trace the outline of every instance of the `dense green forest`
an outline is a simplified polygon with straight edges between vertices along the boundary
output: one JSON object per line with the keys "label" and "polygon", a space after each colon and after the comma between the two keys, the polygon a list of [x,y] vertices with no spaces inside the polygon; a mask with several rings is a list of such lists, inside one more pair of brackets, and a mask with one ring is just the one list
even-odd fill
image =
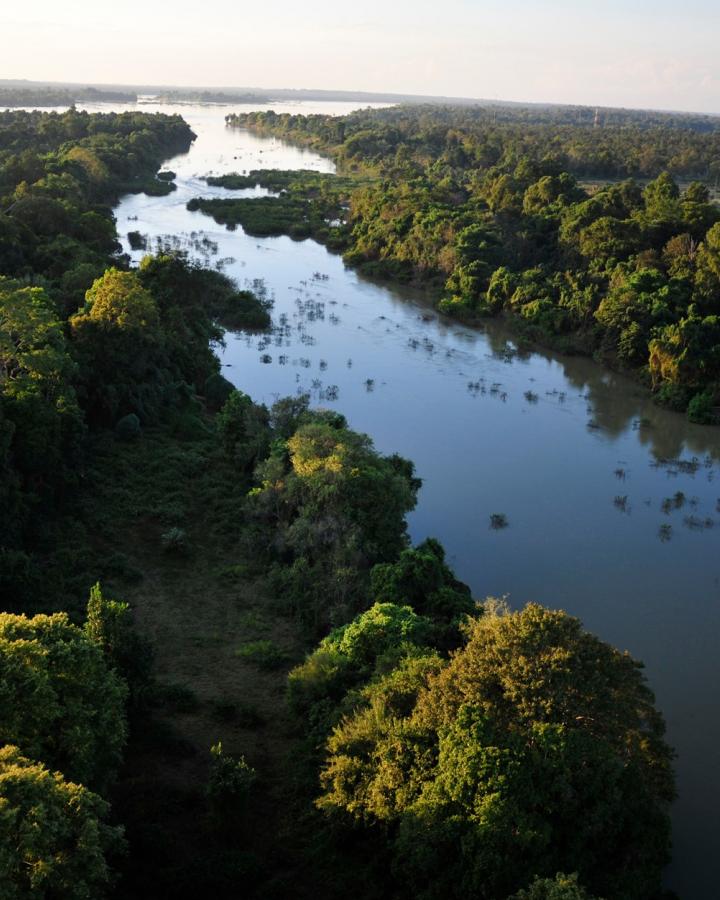
{"label": "dense green forest", "polygon": [[[670,848],[669,807],[674,795],[671,751],[640,664],[589,634],[568,614],[532,606],[512,613],[500,601],[475,602],[433,538],[411,547],[405,522],[421,486],[409,459],[382,455],[337,412],[311,408],[305,394],[260,406],[224,379],[214,350],[225,328],[259,330],[270,327],[269,304],[180,253],[147,256],[136,270],[121,253],[111,207],[122,192],[168,190],[157,174],[163,160],[188,148],[194,135],[178,116],[0,113],[0,704],[0,887],[7,900],[188,897],[459,898],[486,900],[658,900]],[[317,177],[311,203],[344,202]],[[305,203],[306,174],[296,202]]]}
{"label": "dense green forest", "polygon": [[[300,214],[301,225],[285,229],[296,238],[311,234],[343,252],[345,260],[370,274],[431,284],[436,290],[441,312],[466,319],[502,315],[512,318],[520,334],[566,351],[592,354],[643,379],[661,404],[688,412],[693,422],[716,422],[720,400],[720,206],[711,198],[720,177],[720,119],[711,117],[564,108],[470,108],[402,107],[360,111],[344,117],[279,115],[271,111],[228,116],[228,124],[282,137],[333,155],[342,176],[335,191],[326,179],[320,198],[315,177],[308,172],[303,213],[301,184],[285,187],[277,200],[194,200],[195,205],[224,224],[246,223],[253,233],[277,233],[285,219]],[[340,220],[327,199],[333,194],[345,211]],[[262,185],[269,173],[255,173],[254,181]],[[346,182],[354,176],[361,180],[351,192]],[[273,230],[262,232],[262,221],[271,222]],[[232,188],[232,175],[222,183]]]}
{"label": "dense green forest", "polygon": [[83,88],[79,87],[74,88],[41,86],[0,86],[0,108],[71,106],[77,103],[112,102],[121,102],[133,103],[137,102],[137,94],[120,90],[102,90],[90,87]]}

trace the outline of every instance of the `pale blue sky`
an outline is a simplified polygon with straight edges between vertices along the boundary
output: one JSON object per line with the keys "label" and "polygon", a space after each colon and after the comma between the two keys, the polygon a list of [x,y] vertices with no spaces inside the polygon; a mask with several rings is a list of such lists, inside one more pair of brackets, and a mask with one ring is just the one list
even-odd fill
{"label": "pale blue sky", "polygon": [[111,5],[101,0],[31,0],[23,5],[16,2],[0,11],[2,46],[0,77],[77,81],[347,89],[696,110],[720,113],[720,0],[624,0],[535,0],[438,0],[365,0],[354,5],[320,0],[268,0],[259,4],[233,0],[178,0],[170,5],[144,0],[121,0]]}

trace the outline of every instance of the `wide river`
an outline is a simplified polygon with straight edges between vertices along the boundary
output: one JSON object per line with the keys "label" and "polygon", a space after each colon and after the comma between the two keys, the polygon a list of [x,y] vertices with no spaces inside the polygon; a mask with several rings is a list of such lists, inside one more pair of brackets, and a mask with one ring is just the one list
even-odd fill
{"label": "wide river", "polygon": [[[588,360],[541,352],[518,356],[510,334],[494,324],[483,331],[437,317],[422,293],[375,284],[346,269],[341,259],[311,240],[259,239],[219,227],[207,216],[184,209],[190,197],[252,195],[207,187],[201,176],[260,168],[308,168],[331,173],[334,164],[314,153],[224,126],[230,106],[141,107],[183,114],[198,136],[190,152],[166,163],[177,175],[178,190],[164,198],[126,196],[116,210],[119,232],[138,231],[149,237],[149,246],[179,246],[223,269],[242,285],[254,283],[274,298],[275,332],[269,337],[229,335],[222,356],[226,377],[261,403],[303,390],[317,403],[343,411],[353,429],[370,433],[380,451],[411,457],[423,481],[418,506],[408,519],[413,541],[436,535],[446,547],[453,567],[478,597],[507,595],[513,607],[536,601],[578,615],[589,630],[645,662],[647,675],[667,722],[669,740],[676,749],[679,797],[674,810],[674,857],[666,882],[685,900],[709,900],[718,896],[717,858],[720,839],[720,430],[689,425],[681,416],[657,409],[642,388]],[[274,104],[278,111],[343,113],[353,108],[347,104]],[[508,527],[491,528],[491,514],[505,515]]]}

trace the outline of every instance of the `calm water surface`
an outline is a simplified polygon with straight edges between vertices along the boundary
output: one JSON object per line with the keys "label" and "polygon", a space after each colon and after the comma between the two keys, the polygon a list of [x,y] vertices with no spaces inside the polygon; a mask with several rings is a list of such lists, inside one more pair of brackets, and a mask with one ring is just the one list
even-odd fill
{"label": "calm water surface", "polygon": [[[424,485],[409,525],[414,542],[433,534],[442,541],[459,576],[470,584],[477,596],[507,594],[514,607],[532,601],[569,610],[602,638],[644,660],[677,753],[679,798],[674,811],[674,860],[666,880],[685,900],[710,900],[718,895],[714,855],[720,849],[719,678],[720,600],[720,431],[687,424],[682,417],[656,409],[639,387],[589,361],[546,353],[518,356],[510,334],[494,324],[485,332],[437,318],[421,293],[391,289],[363,280],[313,240],[259,239],[223,229],[201,213],[189,213],[184,206],[192,196],[240,196],[264,192],[209,189],[200,176],[256,168],[306,168],[333,172],[333,164],[316,154],[223,126],[228,107],[183,106],[157,109],[182,113],[199,136],[190,152],[167,162],[177,174],[178,191],[167,197],[128,196],[116,210],[120,234],[136,229],[149,237],[151,248],[162,244],[186,248],[243,283],[263,287],[274,300],[275,332],[269,337],[229,336],[221,354],[227,377],[256,400],[271,403],[279,396],[307,390],[315,403],[342,410],[353,428],[370,433],[379,449],[413,458]],[[347,112],[349,104],[276,104],[273,109],[300,112]],[[509,525],[500,531],[489,528],[491,513],[504,513]]]}

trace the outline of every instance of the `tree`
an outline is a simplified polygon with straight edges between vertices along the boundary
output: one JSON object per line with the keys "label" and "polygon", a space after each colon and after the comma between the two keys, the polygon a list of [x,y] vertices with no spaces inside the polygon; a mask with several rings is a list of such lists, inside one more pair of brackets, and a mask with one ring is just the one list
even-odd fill
{"label": "tree", "polygon": [[111,268],[87,290],[85,307],[69,320],[75,350],[80,366],[80,388],[87,415],[92,423],[114,424],[119,417],[135,412],[142,421],[156,419],[162,391],[172,380],[156,303],[149,291],[143,287],[136,274]]}
{"label": "tree", "polygon": [[[378,667],[386,669],[399,659],[413,653],[413,648],[426,647],[432,631],[430,620],[418,615],[408,606],[401,606],[386,602],[375,604],[348,624],[333,630],[308,657],[305,662],[293,669],[288,678],[288,692],[290,703],[296,713],[305,716],[317,706],[323,714],[327,711],[327,700],[339,705],[349,690],[360,686],[372,678]],[[330,722],[338,718],[331,712]],[[318,720],[316,709],[311,718]]]}
{"label": "tree", "polygon": [[379,564],[371,571],[371,593],[377,603],[409,604],[414,610],[434,620],[451,623],[474,611],[474,605],[469,588],[457,580],[445,561],[445,552],[439,542],[433,539],[428,539],[416,548],[403,550],[396,562]]}
{"label": "tree", "polygon": [[716,223],[707,233],[697,252],[696,265],[696,299],[703,312],[710,313],[720,312],[720,223]]}
{"label": "tree", "polygon": [[319,806],[329,812],[391,828],[395,871],[419,898],[473,897],[493,900],[527,884],[533,876],[574,869],[593,892],[648,899],[657,891],[669,848],[669,806],[674,794],[670,750],[663,740],[664,726],[637,662],[583,631],[577,619],[533,605],[515,614],[496,604],[468,624],[466,645],[438,669],[416,669],[414,687],[399,704],[391,686],[404,666],[369,685],[356,712],[338,725],[328,741]]}
{"label": "tree", "polygon": [[118,673],[127,683],[133,703],[141,701],[151,681],[151,674],[153,653],[149,643],[138,634],[134,627],[129,604],[107,598],[103,594],[100,584],[96,583],[91,589],[87,607],[87,614],[84,630],[86,637],[100,648],[109,667]]}
{"label": "tree", "polygon": [[126,272],[111,268],[98,278],[86,293],[86,304],[83,312],[73,318],[74,327],[79,328],[85,317],[107,328],[115,328],[122,331],[142,332],[145,336],[158,326],[158,312],[156,303],[149,291],[143,287],[137,275],[132,272]]}
{"label": "tree", "polygon": [[33,618],[0,613],[0,743],[16,744],[24,754],[62,772],[68,778],[102,790],[110,783],[120,763],[126,736],[124,705],[128,690],[121,678],[108,668],[100,648],[77,627],[71,624],[66,614],[38,615]]}
{"label": "tree", "polygon": [[248,765],[244,757],[236,759],[223,751],[222,742],[211,747],[211,762],[207,790],[207,797],[211,813],[216,825],[226,828],[232,828],[242,823],[247,810],[250,795],[258,777],[254,769]]}
{"label": "tree", "polygon": [[594,900],[578,882],[577,875],[565,875],[559,872],[554,879],[546,879],[536,878],[529,888],[521,890],[507,900]]}
{"label": "tree", "polygon": [[26,758],[15,745],[0,747],[0,884],[4,900],[32,900],[51,897],[66,900],[94,900],[105,895],[105,889],[114,881],[107,858],[124,850],[122,828],[106,825],[109,805],[82,785],[66,781],[62,775]]}
{"label": "tree", "polygon": [[265,407],[253,403],[249,396],[238,390],[232,390],[217,416],[217,427],[226,455],[242,469],[251,470],[255,463],[266,455],[269,443],[268,413]]}
{"label": "tree", "polygon": [[13,442],[14,457],[21,472],[29,478],[54,480],[72,467],[82,429],[80,414],[72,384],[75,368],[67,348],[62,326],[45,291],[38,287],[28,287],[16,281],[0,277],[0,400],[5,408],[7,417],[15,423]]}
{"label": "tree", "polygon": [[645,208],[645,214],[650,221],[678,221],[681,217],[681,207],[679,202],[680,192],[676,183],[668,172],[663,172],[654,180],[647,184],[643,193],[643,197]]}

